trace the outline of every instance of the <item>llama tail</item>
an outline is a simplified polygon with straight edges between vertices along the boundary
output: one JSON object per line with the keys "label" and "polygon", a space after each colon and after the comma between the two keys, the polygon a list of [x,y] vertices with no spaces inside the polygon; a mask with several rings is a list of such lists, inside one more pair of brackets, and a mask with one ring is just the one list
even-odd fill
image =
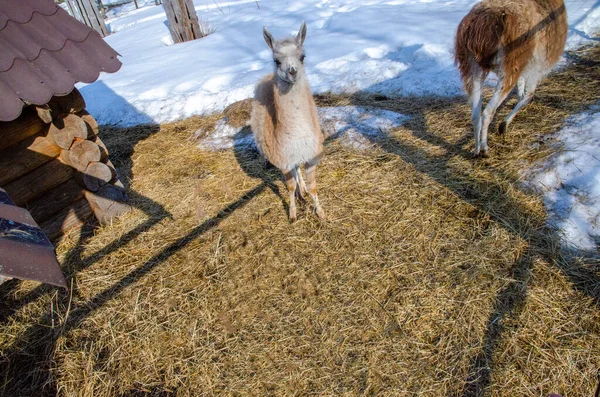
{"label": "llama tail", "polygon": [[470,94],[473,86],[473,79],[474,67],[479,67],[486,75],[493,67],[494,59],[499,49],[504,31],[506,27],[506,15],[505,11],[499,8],[487,7],[479,2],[462,20],[457,30],[455,45],[455,62],[459,69],[466,91]]}

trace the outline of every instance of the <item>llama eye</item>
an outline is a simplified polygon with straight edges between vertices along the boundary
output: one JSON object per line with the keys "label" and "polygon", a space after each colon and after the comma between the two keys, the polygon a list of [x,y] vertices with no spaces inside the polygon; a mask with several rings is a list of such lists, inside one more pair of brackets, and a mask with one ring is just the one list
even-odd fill
{"label": "llama eye", "polygon": [[275,64],[279,66],[280,64],[281,66],[281,61],[277,59],[274,59]]}
{"label": "llama eye", "polygon": [[303,62],[304,62],[305,57],[304,53],[302,56],[301,54],[300,61]]}

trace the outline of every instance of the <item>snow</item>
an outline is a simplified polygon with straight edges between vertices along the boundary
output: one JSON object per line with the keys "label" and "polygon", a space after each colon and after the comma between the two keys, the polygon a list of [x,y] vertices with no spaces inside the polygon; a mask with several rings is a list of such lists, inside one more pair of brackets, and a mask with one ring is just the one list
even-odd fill
{"label": "snow", "polygon": [[[388,95],[456,95],[462,92],[459,76],[453,64],[452,50],[455,30],[460,20],[477,1],[473,0],[238,0],[195,0],[194,4],[200,19],[217,32],[198,40],[173,45],[162,6],[155,6],[153,0],[139,0],[140,8],[136,10],[132,2],[109,10],[107,24],[112,33],[105,40],[122,55],[123,68],[115,74],[102,74],[96,83],[78,85],[86,101],[88,109],[99,123],[126,126],[144,123],[173,121],[195,115],[217,112],[236,101],[251,97],[257,80],[272,70],[271,54],[262,37],[262,26],[266,25],[277,38],[295,33],[304,19],[308,23],[308,35],[305,43],[307,72],[314,92],[355,92],[361,90]],[[596,0],[567,0],[566,4],[570,25],[568,49],[576,48],[589,42],[600,26],[600,10]]]}
{"label": "snow", "polygon": [[549,213],[550,224],[560,230],[564,242],[567,247],[588,251],[595,251],[600,241],[600,106],[596,106],[588,112],[571,117],[564,128],[553,137],[562,146],[558,153],[532,171],[531,179],[533,184],[544,194],[544,200]]}
{"label": "snow", "polygon": [[319,108],[318,113],[323,131],[325,136],[340,139],[342,143],[355,149],[362,150],[371,146],[373,141],[377,140],[381,136],[388,134],[393,129],[402,125],[409,117],[392,111],[387,110],[355,106],[341,106],[339,107],[333,107]]}
{"label": "snow", "polygon": [[[357,150],[364,150],[372,146],[375,141],[400,126],[407,120],[408,116],[387,110],[356,106],[342,106],[334,107],[318,108],[318,114],[324,135],[329,139],[338,139],[343,144]],[[233,148],[242,148],[255,147],[255,145],[251,131],[246,127],[235,128],[227,123],[227,118],[219,120],[212,131],[199,130],[194,135],[199,138],[198,145],[201,149],[216,150],[221,150]]]}

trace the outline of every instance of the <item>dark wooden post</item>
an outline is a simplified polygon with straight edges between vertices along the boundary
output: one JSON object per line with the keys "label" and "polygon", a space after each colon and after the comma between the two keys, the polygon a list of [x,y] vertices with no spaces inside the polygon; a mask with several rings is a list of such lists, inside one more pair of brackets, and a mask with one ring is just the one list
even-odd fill
{"label": "dark wooden post", "polygon": [[169,29],[174,43],[179,43],[196,39],[204,36],[201,31],[200,28],[197,15],[192,0],[164,0],[163,5],[167,17]]}

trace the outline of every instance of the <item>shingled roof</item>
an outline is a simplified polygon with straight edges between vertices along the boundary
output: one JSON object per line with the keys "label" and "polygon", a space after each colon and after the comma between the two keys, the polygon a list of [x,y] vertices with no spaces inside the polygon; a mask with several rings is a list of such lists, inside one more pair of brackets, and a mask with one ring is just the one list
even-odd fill
{"label": "shingled roof", "polygon": [[51,0],[0,0],[0,121],[10,121],[18,118],[25,104],[45,105],[54,95],[61,96],[70,93],[77,82],[91,83],[97,79],[101,71],[112,73],[117,71],[122,65],[117,57],[118,53],[105,43],[99,34],[87,26],[78,21]]}

